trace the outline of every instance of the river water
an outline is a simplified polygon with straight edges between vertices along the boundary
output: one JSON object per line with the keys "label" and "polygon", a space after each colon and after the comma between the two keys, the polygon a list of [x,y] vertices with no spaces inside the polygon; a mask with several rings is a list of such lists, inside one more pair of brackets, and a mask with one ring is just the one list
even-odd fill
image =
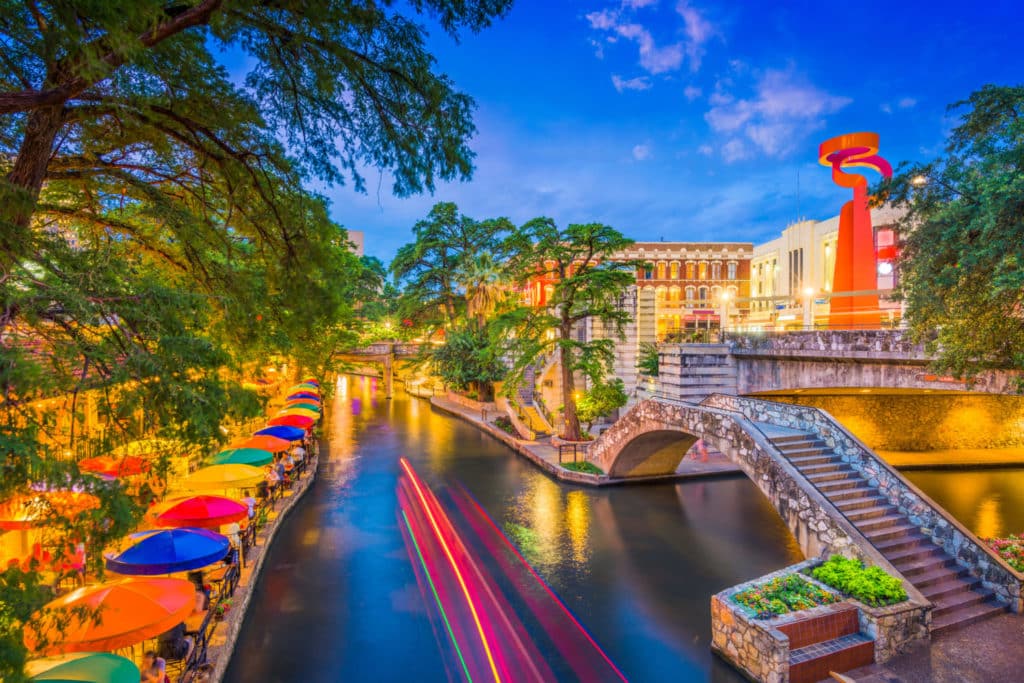
{"label": "river water", "polygon": [[[282,526],[272,546],[225,680],[231,683],[293,681],[447,681],[440,648],[398,524],[396,486],[402,455],[432,487],[461,483],[473,494],[631,681],[743,681],[738,674],[710,653],[710,596],[719,590],[800,560],[799,550],[779,517],[752,483],[742,476],[683,483],[592,489],[558,484],[498,442],[461,421],[434,411],[427,402],[400,394],[390,401],[377,392],[375,379],[340,378],[326,428],[331,452],[321,460],[319,480]],[[947,497],[963,504],[954,510],[967,525],[997,516],[1001,525],[1024,531],[1023,471],[996,473],[915,472],[914,481],[942,504]]]}

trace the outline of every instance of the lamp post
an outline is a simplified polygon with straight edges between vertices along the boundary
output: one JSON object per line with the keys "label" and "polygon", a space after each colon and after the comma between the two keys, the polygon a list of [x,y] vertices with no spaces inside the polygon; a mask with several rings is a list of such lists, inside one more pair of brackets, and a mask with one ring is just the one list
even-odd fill
{"label": "lamp post", "polygon": [[730,292],[727,290],[723,290],[720,296],[720,340],[724,339],[724,335],[728,319],[729,311]]}
{"label": "lamp post", "polygon": [[804,289],[803,326],[805,330],[812,330],[814,326],[813,299],[815,292],[813,288],[808,287]]}

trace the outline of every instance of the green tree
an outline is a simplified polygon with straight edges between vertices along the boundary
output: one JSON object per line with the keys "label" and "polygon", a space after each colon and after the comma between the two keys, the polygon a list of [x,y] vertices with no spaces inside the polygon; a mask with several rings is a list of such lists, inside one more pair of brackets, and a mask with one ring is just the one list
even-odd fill
{"label": "green tree", "polygon": [[657,344],[649,342],[645,342],[640,345],[637,369],[644,375],[651,377],[657,377],[659,373],[660,359]]}
{"label": "green tree", "polygon": [[502,379],[507,371],[485,330],[474,326],[469,326],[448,332],[444,343],[431,354],[431,366],[444,382],[460,390],[475,389],[480,400],[487,401],[493,399],[493,383]]}
{"label": "green tree", "polygon": [[[615,337],[622,338],[624,325],[630,320],[629,313],[619,306],[620,298],[635,281],[636,262],[612,259],[615,255],[633,242],[613,228],[599,223],[573,224],[560,230],[550,218],[537,218],[524,225],[512,239],[516,255],[513,260],[520,286],[525,287],[539,274],[555,280],[552,296],[545,307],[522,306],[501,315],[499,327],[514,367],[505,386],[511,393],[521,382],[526,368],[556,352],[560,364],[563,407],[563,439],[579,441],[581,434],[577,405],[575,372],[581,372],[592,382],[597,383],[610,373],[614,355]],[[578,329],[591,321],[598,322],[611,333],[610,337],[587,339],[578,334]]]}
{"label": "green tree", "polygon": [[950,108],[963,111],[958,125],[951,131],[944,156],[930,163],[906,166],[877,193],[906,211],[898,225],[903,241],[900,263],[900,290],[907,304],[906,317],[912,335],[937,354],[937,370],[972,379],[981,371],[997,368],[1024,370],[1024,87],[986,86]]}
{"label": "green tree", "polygon": [[593,422],[602,417],[625,405],[628,401],[628,396],[625,391],[623,381],[617,378],[610,380],[605,379],[591,385],[587,390],[583,392],[577,404],[577,411],[579,420],[587,425],[587,431],[591,429]]}

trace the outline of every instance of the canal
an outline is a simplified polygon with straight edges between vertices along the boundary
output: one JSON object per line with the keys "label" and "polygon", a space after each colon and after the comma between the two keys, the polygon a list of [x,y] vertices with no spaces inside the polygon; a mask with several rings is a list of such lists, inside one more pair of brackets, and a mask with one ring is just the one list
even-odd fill
{"label": "canal", "polygon": [[[679,483],[595,489],[559,485],[501,444],[467,424],[433,410],[425,401],[400,395],[386,401],[369,378],[342,378],[327,419],[330,452],[321,462],[319,480],[278,532],[225,678],[230,683],[294,681],[421,681],[448,680],[433,628],[398,526],[396,487],[400,457],[405,456],[431,487],[462,483],[511,538],[631,681],[743,681],[737,673],[710,653],[709,597],[719,590],[799,560],[799,551],[783,523],[753,484],[741,477]],[[959,482],[963,472],[913,472],[914,481],[939,502],[962,501],[957,513],[969,526],[979,519],[1003,531],[1024,528],[1024,519],[1002,517],[1008,509],[1024,515],[1020,491],[1024,472],[972,473],[966,492]]]}

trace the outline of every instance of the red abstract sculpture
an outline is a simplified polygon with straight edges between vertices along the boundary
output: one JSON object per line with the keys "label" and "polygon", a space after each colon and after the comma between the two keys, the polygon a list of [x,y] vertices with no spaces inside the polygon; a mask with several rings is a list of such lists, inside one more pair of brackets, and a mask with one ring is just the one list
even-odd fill
{"label": "red abstract sculpture", "polygon": [[860,174],[844,172],[845,167],[866,167],[876,171],[886,178],[892,177],[892,168],[886,160],[878,155],[879,137],[877,133],[859,132],[838,136],[821,143],[819,150],[820,164],[832,167],[832,179],[837,185],[854,189],[854,198],[843,206],[841,211],[832,294],[850,294],[831,298],[829,327],[836,329],[871,329],[880,327],[881,321],[877,291],[877,265],[870,211],[867,179]]}

